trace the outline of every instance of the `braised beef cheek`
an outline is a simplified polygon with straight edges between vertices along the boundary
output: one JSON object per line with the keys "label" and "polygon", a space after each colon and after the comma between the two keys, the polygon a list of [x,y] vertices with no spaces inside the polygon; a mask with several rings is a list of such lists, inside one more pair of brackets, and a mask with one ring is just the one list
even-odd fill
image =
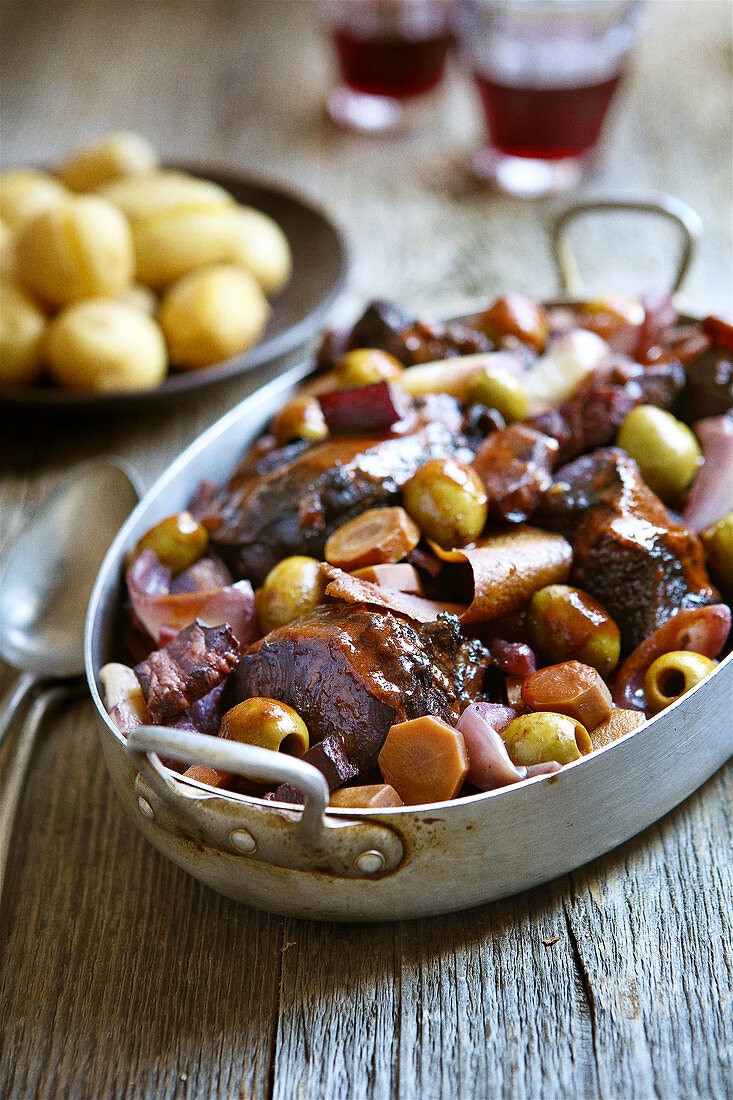
{"label": "braised beef cheek", "polygon": [[626,650],[635,647],[680,609],[716,602],[719,597],[706,572],[700,539],[674,520],[669,511],[643,482],[637,465],[623,450],[606,448],[579,459],[557,471],[554,485],[544,494],[534,519],[544,526],[562,534],[571,542],[574,554],[571,581],[597,598],[617,622]]}
{"label": "braised beef cheek", "polygon": [[303,617],[269,634],[245,652],[226,686],[225,707],[229,707],[248,697],[263,696],[284,701],[300,713],[309,729],[312,745],[304,758],[324,772],[331,788],[357,778],[369,779],[374,773],[376,758],[391,724],[431,713],[455,724],[463,709],[480,694],[490,655],[479,642],[464,640],[454,616],[441,616],[437,622],[420,627],[384,610],[358,605],[324,605]]}
{"label": "braised beef cheek", "polygon": [[466,440],[442,422],[430,422],[409,435],[373,440],[353,436],[313,446],[277,468],[255,477],[236,475],[207,508],[206,523],[211,532],[211,543],[236,576],[250,579],[256,586],[262,582],[271,568],[283,558],[298,553],[322,559],[326,540],[337,527],[368,508],[392,504],[400,488],[427,459],[456,456],[470,461],[473,453],[466,450]]}

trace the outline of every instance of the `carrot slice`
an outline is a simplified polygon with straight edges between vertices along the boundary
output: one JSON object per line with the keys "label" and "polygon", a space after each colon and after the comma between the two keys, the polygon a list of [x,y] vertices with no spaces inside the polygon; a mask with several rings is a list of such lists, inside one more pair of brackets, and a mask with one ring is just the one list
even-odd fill
{"label": "carrot slice", "polygon": [[385,781],[393,787],[406,805],[415,805],[452,799],[458,794],[466,778],[470,766],[463,735],[436,716],[424,716],[391,727],[378,757],[378,763]]}
{"label": "carrot slice", "polygon": [[370,582],[384,588],[394,589],[400,592],[421,596],[425,596],[421,579],[416,569],[410,564],[403,562],[394,564],[388,563],[370,566],[356,570],[353,574],[356,578]]}
{"label": "carrot slice", "polygon": [[345,787],[332,792],[329,801],[329,805],[345,808],[389,808],[403,805],[402,800],[393,787],[387,784],[374,784],[355,787]]}
{"label": "carrot slice", "polygon": [[347,570],[373,565],[399,562],[419,543],[420,530],[402,507],[370,509],[339,527],[328,539],[325,546],[325,558],[331,564]]}
{"label": "carrot slice", "polygon": [[533,710],[555,712],[564,714],[583,724],[590,732],[609,718],[613,707],[610,691],[596,669],[576,661],[568,661],[541,669],[527,677],[523,683],[521,693],[523,702]]}

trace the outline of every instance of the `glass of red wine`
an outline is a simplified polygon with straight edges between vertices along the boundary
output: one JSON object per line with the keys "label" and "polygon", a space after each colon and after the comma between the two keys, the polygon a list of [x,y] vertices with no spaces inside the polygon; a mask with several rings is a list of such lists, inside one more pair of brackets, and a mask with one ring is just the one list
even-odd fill
{"label": "glass of red wine", "polygon": [[320,0],[319,8],[332,39],[339,71],[339,81],[329,95],[326,106],[332,119],[342,126],[365,132],[377,132],[395,129],[403,122],[406,105],[437,88],[443,77],[446,58],[452,39],[451,12],[454,0]]}
{"label": "glass of red wine", "polygon": [[481,99],[488,133],[488,144],[475,156],[474,167],[479,176],[508,192],[529,197],[553,193],[575,186],[593,161],[610,104],[628,68],[630,50],[642,27],[644,0],[459,0],[455,18],[462,53],[470,68]]}

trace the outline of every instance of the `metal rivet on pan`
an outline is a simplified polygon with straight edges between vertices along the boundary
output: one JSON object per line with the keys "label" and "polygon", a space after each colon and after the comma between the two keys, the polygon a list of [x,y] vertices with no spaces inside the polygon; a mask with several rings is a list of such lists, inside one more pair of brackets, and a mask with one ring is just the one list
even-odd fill
{"label": "metal rivet on pan", "polygon": [[138,802],[138,807],[143,816],[149,820],[154,820],[155,816],[153,808],[145,798],[139,795]]}
{"label": "metal rivet on pan", "polygon": [[240,829],[232,832],[229,839],[233,847],[243,854],[251,854],[255,852],[257,848],[257,842],[250,832],[244,829]]}
{"label": "metal rivet on pan", "polygon": [[382,853],[376,850],[368,850],[363,852],[357,857],[356,864],[357,868],[365,875],[375,875],[384,868],[386,861]]}

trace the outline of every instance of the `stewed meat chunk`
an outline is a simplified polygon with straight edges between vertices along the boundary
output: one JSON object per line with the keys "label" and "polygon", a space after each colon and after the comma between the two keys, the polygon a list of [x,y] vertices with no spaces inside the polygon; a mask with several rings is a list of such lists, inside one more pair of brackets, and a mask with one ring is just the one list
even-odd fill
{"label": "stewed meat chunk", "polygon": [[644,484],[635,461],[618,448],[605,448],[583,457],[557,471],[554,484],[543,496],[536,516],[543,525],[561,533],[572,543],[574,557],[571,581],[600,601],[619,626],[624,647],[631,650],[680,609],[717,602],[718,595],[708,576],[700,539],[676,521],[655,494]]}
{"label": "stewed meat chunk", "polygon": [[310,732],[312,746],[304,758],[322,770],[333,788],[357,777],[368,781],[375,773],[376,759],[391,724],[430,713],[455,723],[463,709],[480,694],[490,655],[480,643],[463,639],[456,618],[442,615],[435,623],[419,626],[385,610],[359,605],[324,605],[305,616],[268,634],[245,653],[227,684],[225,703],[229,707],[248,697],[262,696],[281,700],[294,708],[303,718]]}

